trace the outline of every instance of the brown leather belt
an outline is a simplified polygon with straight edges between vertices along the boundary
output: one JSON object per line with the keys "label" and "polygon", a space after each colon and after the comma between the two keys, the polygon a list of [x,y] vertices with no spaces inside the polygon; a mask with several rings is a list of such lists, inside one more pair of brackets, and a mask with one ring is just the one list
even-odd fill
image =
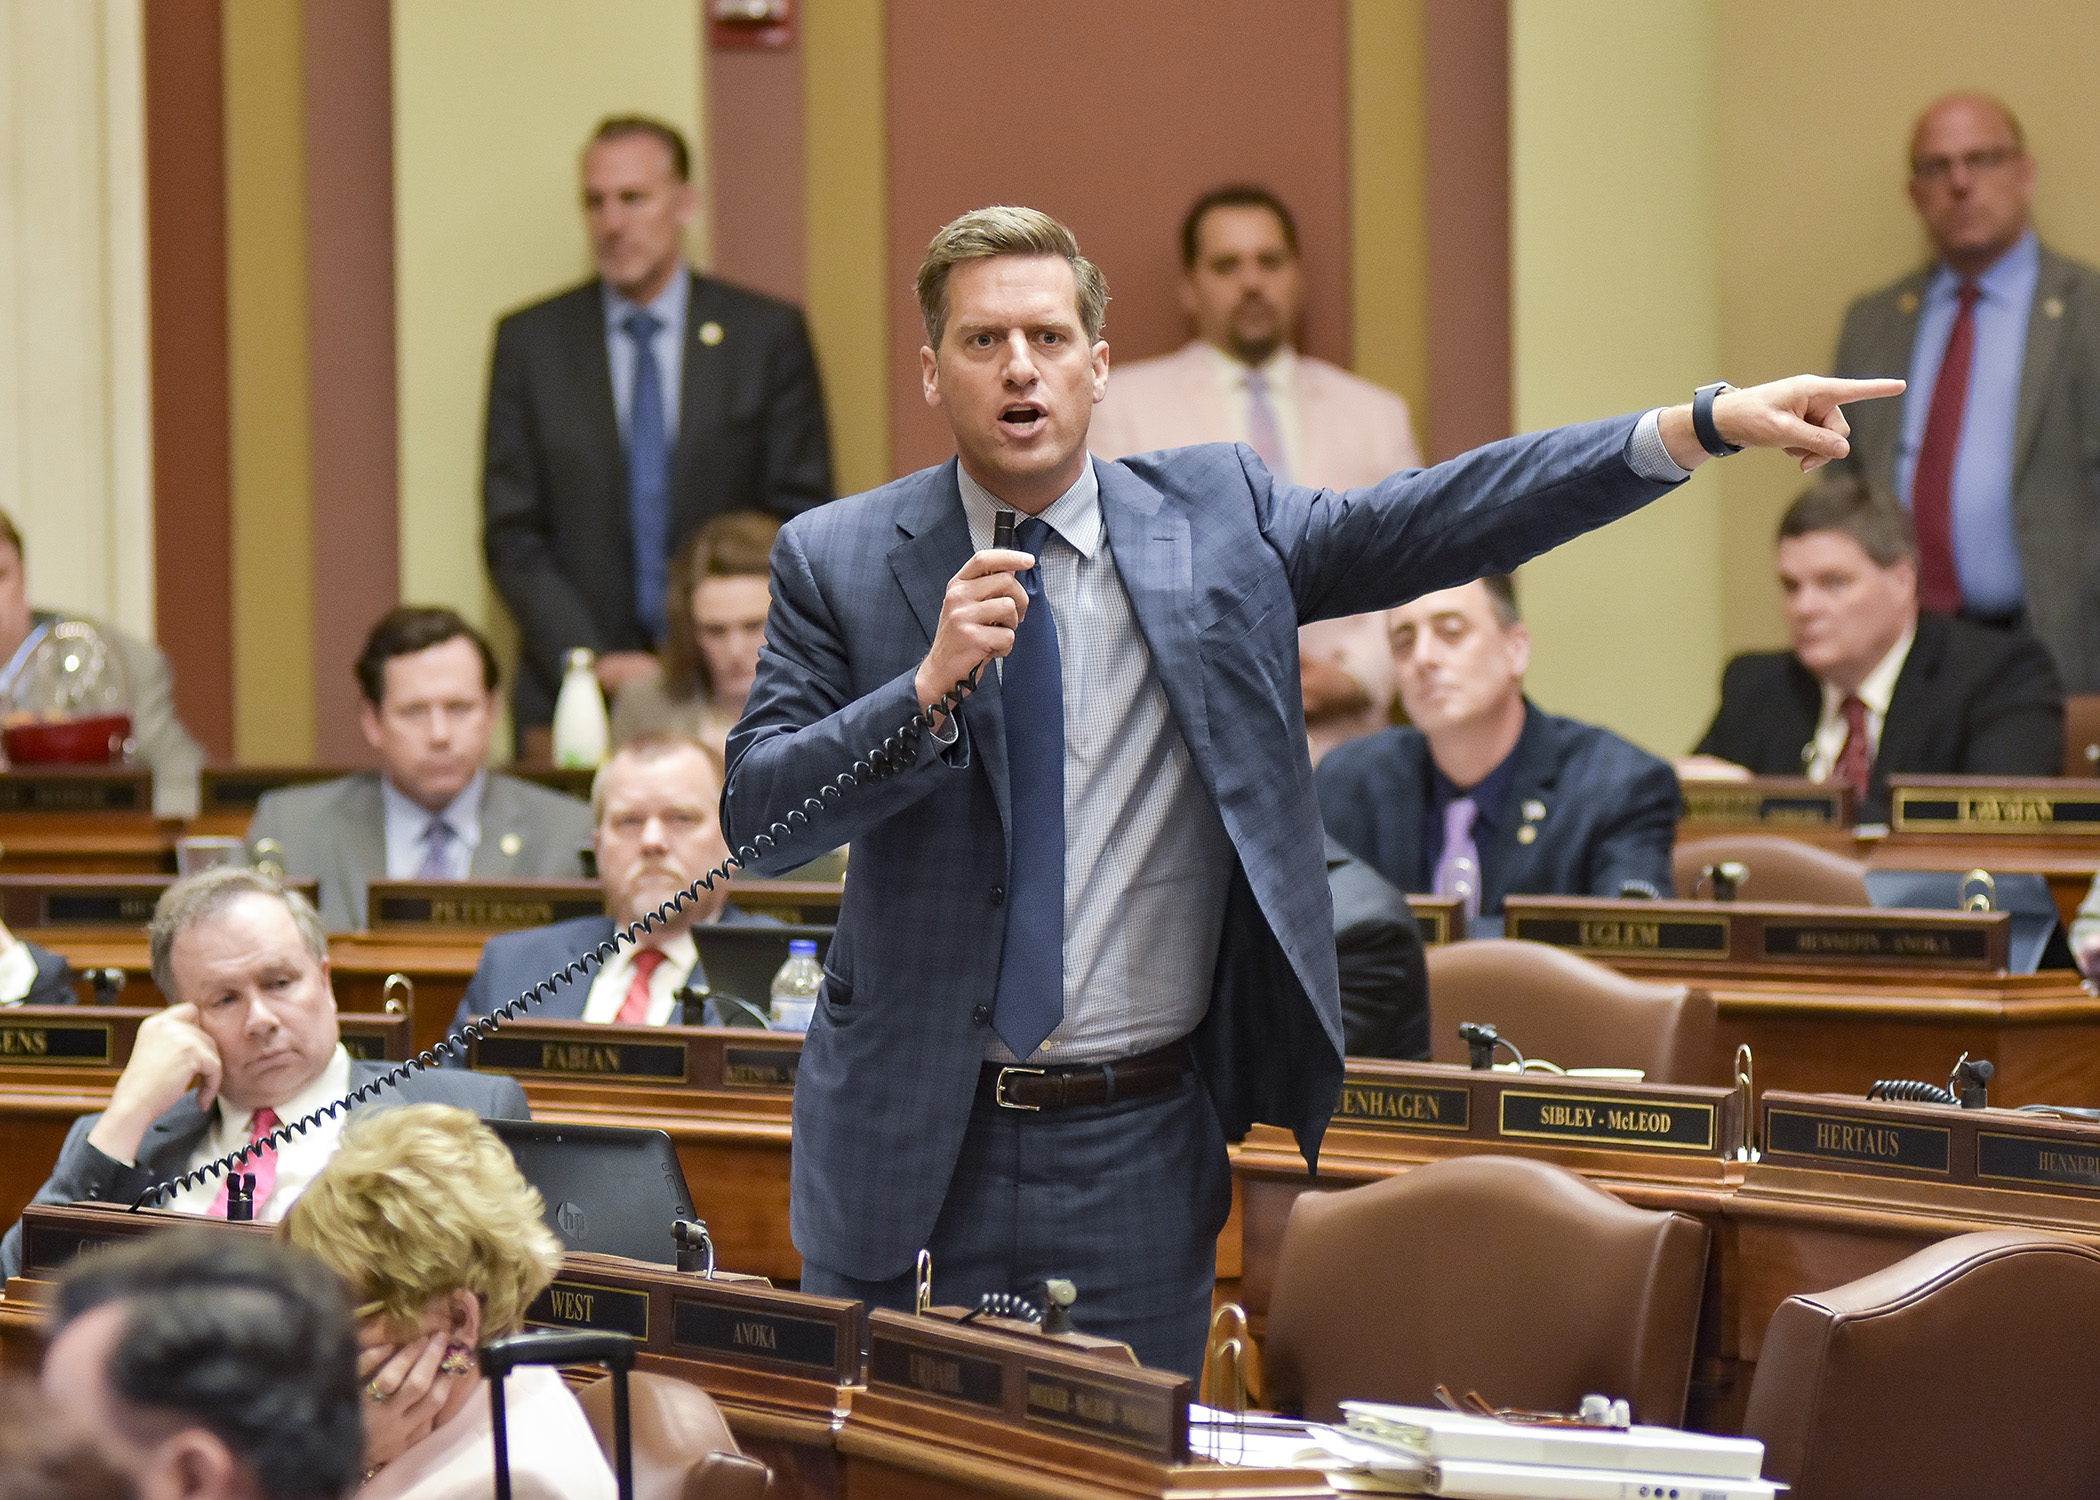
{"label": "brown leather belt", "polygon": [[1004,1108],[1031,1112],[1083,1105],[1101,1105],[1162,1092],[1177,1085],[1191,1069],[1184,1042],[1178,1042],[1114,1062],[1060,1067],[1042,1067],[985,1063],[980,1071],[978,1098]]}

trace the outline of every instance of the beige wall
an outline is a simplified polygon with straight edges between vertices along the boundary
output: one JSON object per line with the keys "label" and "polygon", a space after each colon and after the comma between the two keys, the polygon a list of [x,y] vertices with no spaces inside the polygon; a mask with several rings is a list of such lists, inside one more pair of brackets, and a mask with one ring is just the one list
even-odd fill
{"label": "beige wall", "polygon": [[405,601],[448,604],[512,641],[483,564],[480,546],[480,448],[492,327],[500,313],[573,284],[591,273],[577,198],[577,155],[595,121],[610,113],[644,111],[672,122],[701,144],[700,7],[689,0],[623,0],[611,25],[605,7],[586,0],[403,0],[393,8],[397,335],[399,378],[401,588]]}
{"label": "beige wall", "polygon": [[[1516,0],[1511,12],[1512,304],[1516,427],[1522,432],[1681,400],[1716,368],[1719,346],[1713,114],[1717,39],[1712,8],[1669,0]],[[1718,485],[1704,472],[1662,503],[1542,557],[1522,570],[1519,592],[1535,645],[1528,687],[1542,707],[1607,725],[1659,753],[1673,753],[1692,742],[1710,714],[1720,654]]]}

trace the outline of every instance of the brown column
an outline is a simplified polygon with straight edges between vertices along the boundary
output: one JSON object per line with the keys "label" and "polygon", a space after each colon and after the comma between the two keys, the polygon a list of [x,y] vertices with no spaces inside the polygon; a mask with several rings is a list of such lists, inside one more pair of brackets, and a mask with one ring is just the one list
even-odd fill
{"label": "brown column", "polygon": [[804,244],[804,96],[800,45],[776,50],[719,50],[709,47],[704,57],[707,128],[707,183],[712,213],[713,270],[723,279],[799,304],[805,299]]}
{"label": "brown column", "polygon": [[173,665],[177,713],[216,761],[231,759],[233,741],[227,246],[220,0],[148,0],[143,11],[157,637]]}
{"label": "brown column", "polygon": [[362,764],[370,757],[358,726],[358,694],[350,668],[373,622],[399,600],[390,25],[389,0],[308,0],[304,8],[305,124],[314,578],[313,669],[317,760],[323,764]]}
{"label": "brown column", "polygon": [[1427,163],[1429,375],[1432,396],[1426,458],[1439,461],[1511,433],[1511,368],[1508,45],[1507,0],[1426,0],[1424,43],[1427,109]]}

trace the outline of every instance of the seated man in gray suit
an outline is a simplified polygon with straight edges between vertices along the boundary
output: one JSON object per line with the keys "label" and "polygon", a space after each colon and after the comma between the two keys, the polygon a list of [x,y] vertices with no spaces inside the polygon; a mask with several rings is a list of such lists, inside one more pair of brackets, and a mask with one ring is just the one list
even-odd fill
{"label": "seated man in gray suit", "polygon": [[[129,1203],[151,1188],[212,1163],[380,1079],[392,1065],[351,1059],[340,1043],[325,932],[315,911],[299,894],[246,867],[219,867],[175,882],[160,898],[148,932],[152,975],[171,1006],[140,1024],[129,1060],[104,1111],[75,1121],[52,1174],[32,1201],[43,1204],[90,1200]],[[344,1111],[257,1153],[244,1169],[255,1174],[255,1219],[276,1222],[327,1161],[340,1139]],[[432,1102],[467,1108],[485,1117],[528,1118],[524,1094],[511,1078],[424,1070],[379,1093],[369,1106]],[[224,1217],[228,1209],[224,1175],[187,1183],[161,1204],[177,1211]],[[0,1278],[19,1273],[23,1251],[19,1222],[0,1243]]]}
{"label": "seated man in gray suit", "polygon": [[576,799],[485,769],[497,705],[498,667],[487,641],[454,611],[441,607],[398,606],[376,624],[356,664],[363,734],[380,759],[380,768],[313,785],[282,788],[263,795],[249,828],[249,842],[258,863],[274,863],[290,878],[319,880],[321,911],[330,931],[367,926],[367,885],[377,879],[575,878],[584,874],[580,853],[591,837],[589,810]]}
{"label": "seated man in gray suit", "polygon": [[[488,942],[455,1017],[454,1030],[504,1005],[676,895],[729,856],[717,816],[721,785],[713,757],[698,740],[683,734],[661,731],[629,741],[601,767],[593,783],[594,847],[608,914],[495,936]],[[692,928],[713,924],[765,923],[771,919],[746,914],[727,904],[728,882],[719,881],[669,923],[652,927],[639,947],[622,944],[617,956],[589,977],[566,981],[526,1017],[659,1026],[682,1020],[677,990],[707,983]],[[711,998],[706,1004],[707,1025],[753,1024],[754,1016],[722,1013]]]}

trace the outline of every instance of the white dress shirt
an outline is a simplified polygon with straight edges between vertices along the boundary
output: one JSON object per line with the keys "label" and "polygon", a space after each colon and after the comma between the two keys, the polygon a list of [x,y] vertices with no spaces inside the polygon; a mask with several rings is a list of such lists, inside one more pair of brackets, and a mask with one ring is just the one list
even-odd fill
{"label": "white dress shirt", "polygon": [[[428,848],[426,837],[434,816],[381,776],[384,812],[387,873],[390,880],[411,880],[419,877]],[[437,816],[449,825],[452,834],[446,848],[447,879],[466,880],[481,833],[479,817],[488,772],[479,769],[469,783]]]}
{"label": "white dress shirt", "polygon": [[[341,1110],[280,1145],[275,1180],[270,1196],[255,1206],[256,1221],[280,1222],[291,1206],[336,1152],[344,1126]],[[346,1050],[339,1043],[327,1063],[309,1086],[276,1108],[280,1124],[289,1124],[330,1103],[344,1098],[349,1091],[350,1062]],[[186,1165],[193,1171],[251,1144],[254,1111],[234,1108],[223,1098],[214,1104],[216,1119]],[[202,1215],[209,1210],[225,1183],[223,1174],[185,1188],[166,1205],[176,1211]]]}
{"label": "white dress shirt", "polygon": [[35,958],[25,943],[17,940],[4,953],[0,953],[0,1006],[17,1006],[23,1004],[34,985],[37,972]]}
{"label": "white dress shirt", "polygon": [[[1882,731],[1895,687],[1916,635],[1914,622],[1861,683],[1857,695],[1866,707],[1866,724],[1871,756],[1878,756]],[[1827,681],[1822,683],[1822,705],[1814,737],[1808,746],[1807,777],[1821,783],[1830,777],[1848,735],[1841,708],[1847,694]]]}
{"label": "white dress shirt", "polygon": [[1296,477],[1305,451],[1303,419],[1297,384],[1297,356],[1289,344],[1281,345],[1261,366],[1251,367],[1212,345],[1208,345],[1231,430],[1227,440],[1252,444],[1251,396],[1246,386],[1249,369],[1257,367],[1267,382],[1268,399],[1283,448],[1284,472]]}
{"label": "white dress shirt", "polygon": [[[655,967],[649,982],[650,1002],[645,1024],[652,1026],[668,1025],[674,1018],[675,991],[684,984],[699,958],[696,940],[689,929],[661,947],[666,959]],[[634,960],[641,948],[622,944],[616,957],[595,972],[587,997],[582,1020],[589,1023],[606,1024],[614,1022],[624,1004],[634,976]]]}

